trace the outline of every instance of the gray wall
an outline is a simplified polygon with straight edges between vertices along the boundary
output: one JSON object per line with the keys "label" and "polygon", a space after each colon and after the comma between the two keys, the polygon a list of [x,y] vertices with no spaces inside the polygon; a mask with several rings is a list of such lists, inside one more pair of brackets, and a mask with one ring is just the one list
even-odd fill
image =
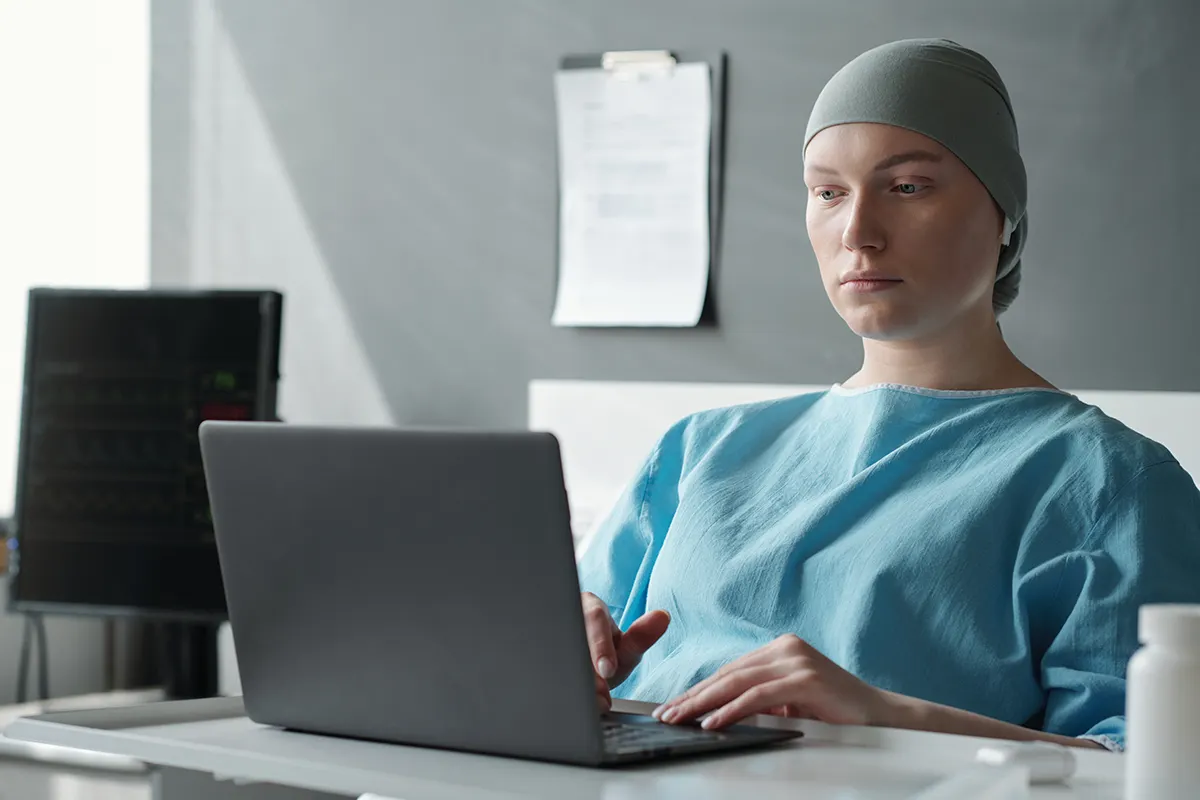
{"label": "gray wall", "polygon": [[[155,0],[152,7],[152,278],[155,284],[272,284],[286,290],[284,415],[305,418],[522,425],[529,378],[555,377],[824,383],[841,379],[857,367],[860,346],[828,306],[804,231],[800,149],[807,112],[826,78],[848,59],[876,43],[907,36],[948,35],[991,57],[1011,89],[1030,178],[1031,231],[1023,295],[1002,322],[1013,347],[1035,368],[1066,388],[1200,390],[1195,300],[1200,294],[1194,220],[1200,210],[1200,88],[1200,5],[1191,0],[850,1],[748,0],[288,0]],[[683,331],[554,329],[549,324],[555,281],[555,129],[550,73],[563,53],[646,47],[723,48],[728,52],[728,125],[721,266],[715,280],[718,327]]]}

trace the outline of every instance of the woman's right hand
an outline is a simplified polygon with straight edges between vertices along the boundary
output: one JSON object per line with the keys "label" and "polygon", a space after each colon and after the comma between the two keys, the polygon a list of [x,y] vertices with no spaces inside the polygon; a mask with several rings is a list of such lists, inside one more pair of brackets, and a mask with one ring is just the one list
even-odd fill
{"label": "woman's right hand", "polygon": [[583,591],[582,598],[587,637],[595,676],[597,699],[602,711],[611,709],[611,688],[622,683],[639,663],[644,653],[662,637],[670,622],[669,613],[661,610],[647,612],[630,625],[623,633],[611,616],[605,603],[592,593]]}

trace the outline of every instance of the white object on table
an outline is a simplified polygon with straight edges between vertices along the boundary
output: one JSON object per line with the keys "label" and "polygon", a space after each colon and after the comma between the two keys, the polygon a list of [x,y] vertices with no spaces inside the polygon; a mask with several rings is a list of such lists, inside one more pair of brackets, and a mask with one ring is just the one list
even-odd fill
{"label": "white object on table", "polygon": [[[805,738],[771,749],[627,769],[594,769],[289,732],[258,725],[246,718],[239,697],[157,704],[115,711],[84,711],[20,720],[5,732],[10,737],[125,755],[156,764],[217,774],[240,781],[273,783],[355,797],[367,794],[415,800],[550,798],[570,797],[585,800],[639,800],[643,798],[729,800],[736,798],[830,800],[887,800],[914,797],[974,766],[974,754],[988,740],[908,731],[830,725],[762,716],[754,721],[769,727],[800,728]],[[1113,800],[1121,799],[1122,757],[1100,751],[1080,752],[1078,772],[1068,787],[1032,787],[1028,796],[1034,800],[1078,798]],[[617,700],[615,710],[646,713],[652,705]]]}
{"label": "white object on table", "polygon": [[979,749],[975,760],[991,767],[1007,767],[1020,766],[1028,769],[1030,782],[1037,784],[1048,783],[1060,783],[1066,781],[1075,772],[1075,758],[1070,748],[1051,742],[1017,742],[1013,741],[988,745]]}
{"label": "white object on table", "polygon": [[1126,794],[1127,800],[1192,800],[1200,796],[1200,605],[1162,605],[1143,605],[1139,611],[1139,640],[1145,644],[1132,658],[1128,667],[1127,710],[1127,740],[1128,764]]}
{"label": "white object on table", "polygon": [[710,254],[709,206],[712,111],[710,66],[705,63],[673,64],[664,69],[629,80],[603,68],[562,70],[555,74],[560,184],[558,287],[553,325],[624,326],[694,326],[699,321],[707,289]]}

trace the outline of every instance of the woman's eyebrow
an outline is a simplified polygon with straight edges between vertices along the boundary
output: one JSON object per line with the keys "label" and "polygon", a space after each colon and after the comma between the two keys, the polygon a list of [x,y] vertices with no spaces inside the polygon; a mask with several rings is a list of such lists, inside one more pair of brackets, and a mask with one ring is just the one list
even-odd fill
{"label": "woman's eyebrow", "polygon": [[[916,162],[937,163],[944,159],[941,155],[931,151],[921,150],[914,150],[892,155],[882,160],[874,166],[873,171],[880,172],[903,164]],[[840,174],[837,170],[827,166],[813,164],[815,165],[806,165],[806,171],[825,175],[836,176]]]}
{"label": "woman's eyebrow", "polygon": [[922,150],[914,150],[897,154],[884,159],[877,163],[874,167],[874,171],[878,172],[911,162],[920,162],[937,163],[943,160],[941,155],[930,151]]}

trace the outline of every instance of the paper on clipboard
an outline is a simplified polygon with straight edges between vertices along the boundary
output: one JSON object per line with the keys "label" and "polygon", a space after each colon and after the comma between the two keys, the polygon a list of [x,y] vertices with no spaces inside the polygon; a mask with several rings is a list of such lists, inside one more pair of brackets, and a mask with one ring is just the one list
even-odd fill
{"label": "paper on clipboard", "polygon": [[600,68],[561,70],[555,76],[558,125],[560,190],[558,290],[552,322],[558,326],[694,326],[699,322],[707,289],[710,253],[709,187],[712,110],[710,66],[705,63],[685,63],[662,72],[636,77],[619,76]]}

